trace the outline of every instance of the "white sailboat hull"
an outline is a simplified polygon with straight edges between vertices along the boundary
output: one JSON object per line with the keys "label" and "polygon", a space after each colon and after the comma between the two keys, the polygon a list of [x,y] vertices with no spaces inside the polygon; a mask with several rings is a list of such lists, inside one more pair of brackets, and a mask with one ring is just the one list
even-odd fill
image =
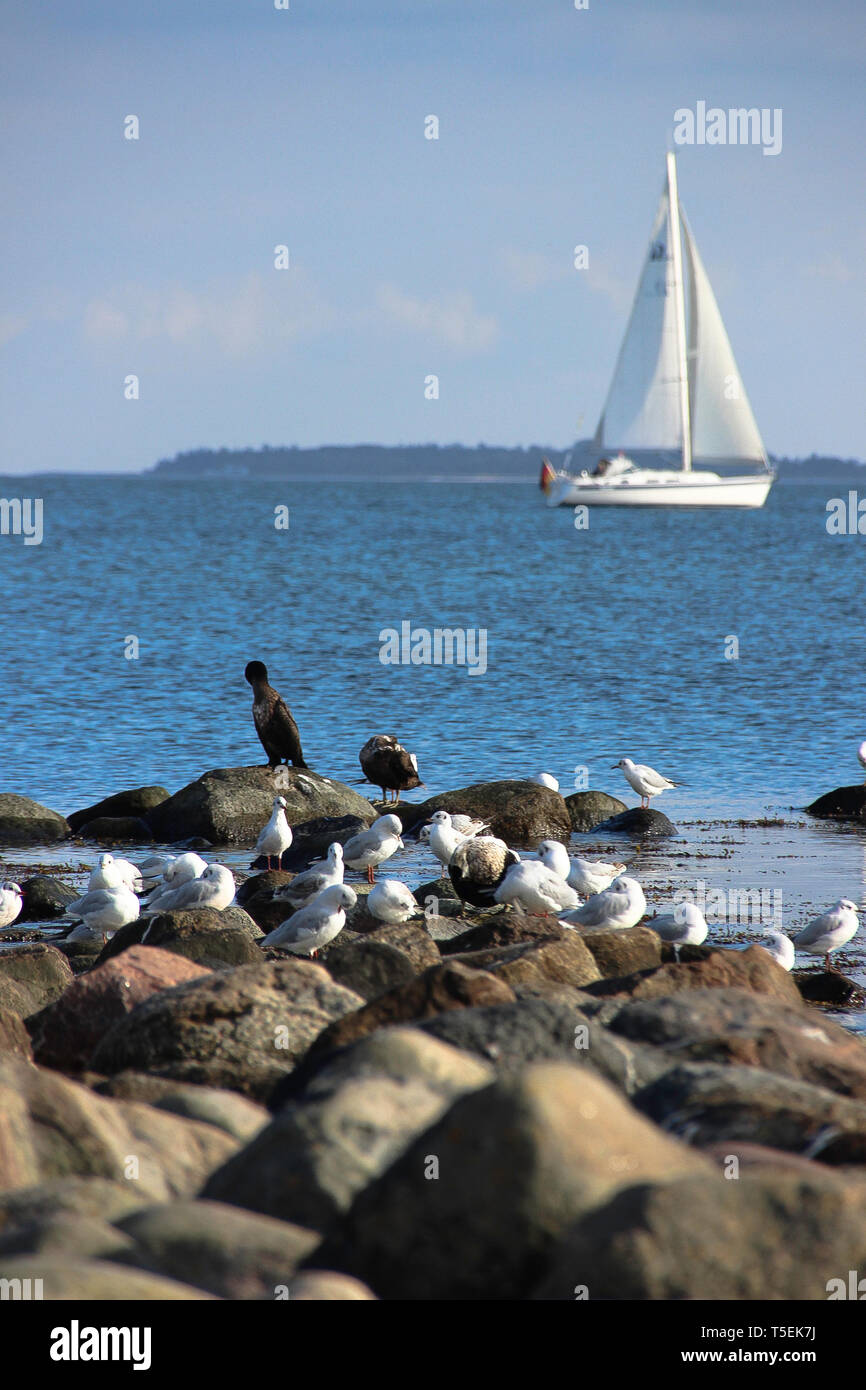
{"label": "white sailboat hull", "polygon": [[700,470],[691,471],[634,470],[612,478],[576,477],[560,472],[548,486],[547,506],[616,506],[649,507],[655,506],[760,508],[764,505],[774,478],[771,472],[733,477],[725,477]]}

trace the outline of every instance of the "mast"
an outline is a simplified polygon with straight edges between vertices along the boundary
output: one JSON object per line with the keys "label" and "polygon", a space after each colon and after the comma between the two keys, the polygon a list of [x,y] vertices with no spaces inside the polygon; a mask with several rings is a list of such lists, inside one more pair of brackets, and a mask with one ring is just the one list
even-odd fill
{"label": "mast", "polygon": [[678,196],[675,156],[670,151],[666,156],[671,245],[673,266],[678,365],[679,369],[680,407],[682,438],[682,471],[690,471],[692,466],[692,453],[688,374],[681,227]]}

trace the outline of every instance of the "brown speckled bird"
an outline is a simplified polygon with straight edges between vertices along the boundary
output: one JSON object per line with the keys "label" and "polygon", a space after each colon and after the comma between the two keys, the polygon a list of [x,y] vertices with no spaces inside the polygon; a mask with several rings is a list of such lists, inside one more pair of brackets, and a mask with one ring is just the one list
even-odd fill
{"label": "brown speckled bird", "polygon": [[288,706],[279,694],[268,682],[267,668],[261,661],[250,661],[245,668],[245,678],[253,689],[253,715],[256,731],[268,757],[268,766],[273,767],[280,765],[284,760],[299,768],[306,768],[298,728]]}

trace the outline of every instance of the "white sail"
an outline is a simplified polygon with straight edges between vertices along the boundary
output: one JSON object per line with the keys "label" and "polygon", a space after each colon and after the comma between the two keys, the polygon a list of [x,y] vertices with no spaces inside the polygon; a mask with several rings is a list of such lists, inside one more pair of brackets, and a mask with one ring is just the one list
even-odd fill
{"label": "white sail", "polygon": [[682,430],[675,287],[671,251],[669,199],[666,186],[653,225],[650,243],[615,372],[594,440],[598,446],[631,449],[682,450]]}
{"label": "white sail", "polygon": [[684,214],[681,207],[681,221],[688,273],[689,308],[688,321],[690,408],[693,454],[703,460],[733,459],[766,462],[765,450],[736,363],[714,294]]}

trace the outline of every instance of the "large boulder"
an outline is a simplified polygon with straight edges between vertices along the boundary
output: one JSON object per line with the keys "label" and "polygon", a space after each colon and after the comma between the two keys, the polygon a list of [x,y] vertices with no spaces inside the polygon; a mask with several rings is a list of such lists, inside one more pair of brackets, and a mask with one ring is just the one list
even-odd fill
{"label": "large boulder", "polygon": [[251,963],[260,957],[235,941],[238,935],[246,936],[250,944],[260,939],[263,933],[253,918],[242,908],[233,905],[220,911],[212,908],[189,909],[143,916],[121,928],[103,945],[98,958],[99,965],[122,954],[131,947],[145,943],[186,956],[210,968],[225,968],[229,965]]}
{"label": "large boulder", "polygon": [[601,978],[595,961],[578,932],[561,927],[552,919],[553,934],[546,938],[473,952],[460,956],[449,956],[449,960],[472,969],[487,971],[513,988],[546,982],[583,988]]}
{"label": "large boulder", "polygon": [[44,1007],[58,998],[72,981],[72,970],[65,956],[51,944],[30,942],[2,949],[0,953],[0,1005],[24,1018]]}
{"label": "large boulder", "polygon": [[129,818],[146,819],[149,812],[169,798],[169,792],[161,786],[147,786],[119,792],[83,809],[70,813],[67,819],[72,832],[78,832],[89,822],[102,818]]}
{"label": "large boulder", "polygon": [[61,1255],[48,1256],[41,1254],[4,1258],[0,1263],[0,1277],[9,1281],[40,1281],[41,1296],[47,1301],[59,1301],[70,1304],[86,1301],[122,1301],[126,1302],[192,1300],[206,1300],[214,1297],[201,1289],[143,1271],[123,1268],[113,1261]]}
{"label": "large boulder", "polygon": [[98,1093],[121,1099],[141,1101],[162,1110],[206,1123],[224,1131],[242,1143],[248,1142],[268,1122],[269,1114],[263,1106],[239,1094],[225,1089],[179,1082],[138,1072],[124,1071],[111,1077],[97,1079],[93,1087]]}
{"label": "large boulder", "polygon": [[651,1180],[665,1181],[714,1171],[708,1161],[648,1123],[610,1085],[583,1068],[554,1062],[538,1063],[461,1098],[378,1179],[360,1193],[338,1229],[315,1254],[316,1265],[344,1270],[365,1281],[380,1297],[406,1299],[519,1299],[527,1296],[543,1274],[556,1243],[574,1221],[624,1186]]}
{"label": "large boulder", "polygon": [[146,998],[185,981],[206,976],[209,971],[180,956],[148,946],[134,946],[116,958],[73,980],[60,997],[29,1019],[35,1057],[41,1064],[67,1071],[78,1071],[86,1068],[96,1044],[118,1018],[122,1018]]}
{"label": "large boulder", "polygon": [[866,820],[866,784],[858,784],[851,786],[841,787],[823,795],[805,808],[806,812],[816,818],[845,820],[861,822]]}
{"label": "large boulder", "polygon": [[407,923],[380,926],[360,939],[343,943],[339,937],[326,952],[324,963],[333,980],[357,993],[368,1002],[393,988],[406,984],[425,969],[439,964],[441,959],[437,945],[422,927]]}
{"label": "large boulder", "polygon": [[724,1303],[730,1300],[826,1300],[835,1280],[841,1277],[847,1290],[849,1270],[866,1269],[866,1181],[825,1172],[806,1176],[788,1171],[746,1174],[737,1180],[714,1177],[682,1177],[668,1183],[647,1183],[619,1193],[601,1208],[583,1215],[563,1237],[535,1296],[541,1299],[574,1301],[576,1286],[583,1286],[589,1300],[708,1300]]}
{"label": "large boulder", "polygon": [[617,833],[640,839],[655,837],[673,836],[678,833],[677,828],[665,814],[652,808],[633,807],[621,812],[609,818],[595,828],[606,833]]}
{"label": "large boulder", "polygon": [[606,929],[582,932],[581,936],[584,944],[594,958],[600,973],[604,978],[618,978],[639,972],[656,969],[662,963],[662,948],[660,939],[649,923],[626,929]]}
{"label": "large boulder", "polygon": [[0,1054],[13,1054],[25,1059],[32,1060],[32,1052],[29,1033],[18,1013],[0,1006]]}
{"label": "large boulder", "polygon": [[155,838],[147,821],[137,817],[111,817],[103,816],[87,822],[75,833],[79,839],[90,840],[109,845],[130,844],[138,845],[152,843]]}
{"label": "large boulder", "polygon": [[104,1035],[93,1056],[93,1068],[109,1075],[128,1068],[174,1079],[227,1088],[263,1100],[282,1075],[289,1070],[328,1024],[357,1009],[364,1002],[358,995],[334,983],[323,967],[307,961],[295,959],[243,966],[184,984],[148,999]]}
{"label": "large boulder", "polygon": [[375,818],[370,803],[348,786],[309,770],[290,768],[243,767],[211,770],[148,812],[147,820],[156,839],[167,842],[176,842],[199,836],[214,844],[253,844],[270,817],[274,795],[278,794],[286,798],[288,823],[303,822],[322,816],[356,815],[368,823]]}
{"label": "large boulder", "polygon": [[9,793],[0,793],[0,845],[16,847],[51,844],[64,839],[70,834],[69,824],[60,814],[25,796]]}
{"label": "large boulder", "polygon": [[756,945],[743,950],[709,948],[701,959],[668,963],[653,970],[639,971],[629,976],[609,978],[585,986],[590,993],[607,994],[613,992],[628,994],[635,999],[654,999],[686,991],[701,989],[741,989],[765,995],[793,1006],[802,1003],[796,981],[762,948]]}
{"label": "large boulder", "polygon": [[126,1181],[144,1200],[161,1201],[194,1195],[209,1174],[237,1149],[239,1141],[210,1125],[187,1119],[138,1103],[108,1099],[63,1076],[11,1058],[0,1059],[0,1190],[22,1188],[70,1176],[109,1178],[116,1182]]}
{"label": "large boulder", "polygon": [[28,921],[47,921],[64,915],[69,905],[81,896],[81,892],[65,884],[55,877],[40,874],[28,879],[21,885],[23,902],[22,910],[16,924]]}
{"label": "large boulder", "polygon": [[484,820],[492,834],[514,847],[532,849],[542,840],[548,838],[568,842],[572,827],[568,809],[562,796],[551,789],[529,781],[504,780],[475,784],[463,789],[446,792],[428,799],[416,808],[414,823],[420,824],[429,820],[434,811],[442,809],[451,813],[467,814]]}
{"label": "large boulder", "polygon": [[204,1195],[289,1221],[302,1221],[322,1232],[333,1229],[356,1195],[385,1170],[419,1133],[428,1128],[458,1096],[492,1081],[490,1066],[412,1028],[393,1028],[371,1035],[326,1061],[307,1084],[300,1096],[280,1109],[270,1125],[208,1180]]}
{"label": "large boulder", "polygon": [[573,831],[578,832],[589,832],[619,813],[626,811],[626,804],[619,799],[599,791],[589,790],[575,793],[565,798]]}

